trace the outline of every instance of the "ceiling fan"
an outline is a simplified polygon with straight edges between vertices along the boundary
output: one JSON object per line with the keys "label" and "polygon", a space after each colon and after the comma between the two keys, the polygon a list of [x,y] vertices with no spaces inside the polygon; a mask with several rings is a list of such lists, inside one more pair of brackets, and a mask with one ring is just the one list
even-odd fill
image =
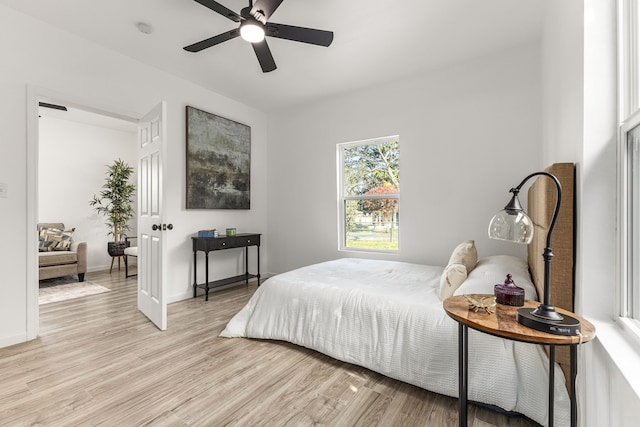
{"label": "ceiling fan", "polygon": [[220,34],[185,47],[186,51],[197,52],[240,36],[245,40],[251,43],[261,67],[264,73],[274,71],[277,67],[266,40],[265,36],[273,37],[311,44],[328,47],[333,42],[333,32],[268,22],[268,20],[275,11],[279,7],[283,0],[263,0],[249,1],[249,6],[241,10],[240,15],[213,0],[195,0],[195,1],[229,19],[240,24],[238,28]]}

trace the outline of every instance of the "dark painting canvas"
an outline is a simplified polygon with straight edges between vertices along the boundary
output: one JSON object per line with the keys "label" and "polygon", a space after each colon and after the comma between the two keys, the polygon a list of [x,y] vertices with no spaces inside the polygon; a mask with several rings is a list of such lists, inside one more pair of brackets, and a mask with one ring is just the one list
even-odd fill
{"label": "dark painting canvas", "polygon": [[187,106],[186,112],[187,120],[187,178],[187,192],[186,209],[250,209],[250,159],[251,137],[250,127],[245,125],[195,108]]}

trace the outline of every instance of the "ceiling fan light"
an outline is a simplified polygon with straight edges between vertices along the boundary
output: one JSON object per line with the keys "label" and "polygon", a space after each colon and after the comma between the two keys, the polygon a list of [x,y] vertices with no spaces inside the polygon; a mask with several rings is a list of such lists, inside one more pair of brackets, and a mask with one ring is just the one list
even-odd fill
{"label": "ceiling fan light", "polygon": [[247,20],[241,24],[240,29],[240,34],[243,39],[251,43],[255,43],[263,41],[265,37],[265,31],[262,25],[256,22]]}

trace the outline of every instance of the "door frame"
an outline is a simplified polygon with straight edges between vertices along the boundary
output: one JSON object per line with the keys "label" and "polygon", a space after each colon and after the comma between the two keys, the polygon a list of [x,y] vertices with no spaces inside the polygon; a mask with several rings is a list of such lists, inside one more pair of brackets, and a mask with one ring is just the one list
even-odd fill
{"label": "door frame", "polygon": [[39,170],[38,156],[39,152],[39,102],[47,102],[65,105],[98,114],[136,123],[144,115],[124,111],[119,107],[112,105],[99,106],[94,100],[79,98],[59,93],[49,89],[32,85],[27,85],[26,90],[27,156],[27,249],[26,276],[27,280],[26,305],[26,341],[37,338],[39,331],[39,311],[38,292],[39,294],[37,232],[39,190],[38,186]]}

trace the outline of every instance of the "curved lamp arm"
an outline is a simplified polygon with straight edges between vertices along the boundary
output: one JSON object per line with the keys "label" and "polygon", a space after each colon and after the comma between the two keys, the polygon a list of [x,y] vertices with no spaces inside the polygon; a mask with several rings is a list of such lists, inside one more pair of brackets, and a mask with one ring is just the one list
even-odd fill
{"label": "curved lamp arm", "polygon": [[[551,234],[554,228],[559,212],[561,201],[562,195],[562,191],[560,183],[558,179],[553,175],[546,172],[542,171],[540,172],[535,172],[529,175],[525,178],[522,181],[517,187],[510,189],[510,192],[513,193],[517,201],[517,196],[519,192],[525,183],[530,179],[535,176],[543,175],[548,177],[553,180],[556,186],[557,191],[557,195],[555,208],[552,217],[547,235],[546,243],[546,247],[550,247]],[[522,209],[518,202],[519,210],[523,210]],[[508,204],[505,208],[506,209],[510,208]]]}

